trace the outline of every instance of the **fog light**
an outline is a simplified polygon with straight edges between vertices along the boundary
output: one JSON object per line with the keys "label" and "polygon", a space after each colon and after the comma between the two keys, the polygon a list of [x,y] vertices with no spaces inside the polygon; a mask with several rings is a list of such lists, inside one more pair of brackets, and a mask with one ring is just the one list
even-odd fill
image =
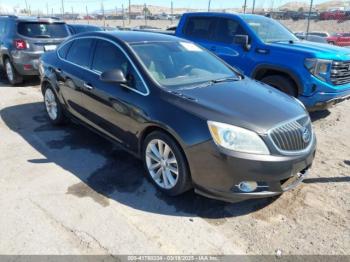
{"label": "fog light", "polygon": [[243,181],[241,182],[240,182],[238,186],[239,190],[243,191],[241,192],[245,192],[247,193],[252,192],[256,190],[258,185],[257,182],[253,181]]}

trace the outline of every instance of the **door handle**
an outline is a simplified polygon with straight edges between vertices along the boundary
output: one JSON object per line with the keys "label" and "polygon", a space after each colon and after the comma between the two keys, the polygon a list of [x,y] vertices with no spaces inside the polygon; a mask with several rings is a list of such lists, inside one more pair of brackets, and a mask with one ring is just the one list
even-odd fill
{"label": "door handle", "polygon": [[95,88],[89,84],[85,83],[82,85],[88,90],[92,90]]}
{"label": "door handle", "polygon": [[58,68],[54,68],[54,71],[57,73],[62,73],[62,70]]}

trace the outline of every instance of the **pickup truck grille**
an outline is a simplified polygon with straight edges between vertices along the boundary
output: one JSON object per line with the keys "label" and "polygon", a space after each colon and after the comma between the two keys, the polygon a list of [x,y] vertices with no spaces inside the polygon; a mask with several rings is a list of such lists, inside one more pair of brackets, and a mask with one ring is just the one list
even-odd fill
{"label": "pickup truck grille", "polygon": [[335,85],[342,85],[350,83],[350,61],[334,61],[332,65],[331,74],[331,82]]}
{"label": "pickup truck grille", "polygon": [[269,132],[269,137],[273,142],[278,151],[280,151],[283,153],[297,153],[304,150],[308,148],[308,147],[312,142],[313,138],[313,134],[311,122],[310,118],[307,116],[291,121],[274,128]]}

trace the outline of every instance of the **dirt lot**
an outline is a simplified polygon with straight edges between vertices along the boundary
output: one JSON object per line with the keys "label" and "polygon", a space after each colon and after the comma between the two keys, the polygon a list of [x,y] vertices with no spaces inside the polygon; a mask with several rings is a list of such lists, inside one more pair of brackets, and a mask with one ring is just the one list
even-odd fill
{"label": "dirt lot", "polygon": [[330,110],[312,115],[318,140],[318,153],[309,177],[296,189],[276,199],[249,201],[233,204],[210,200],[190,192],[175,198],[166,197],[156,191],[144,176],[144,172],[139,161],[83,127],[72,125],[58,128],[50,125],[45,113],[37,81],[18,87],[9,87],[3,79],[0,86],[0,254],[275,254],[278,249],[284,254],[350,254],[350,101],[345,102]]}

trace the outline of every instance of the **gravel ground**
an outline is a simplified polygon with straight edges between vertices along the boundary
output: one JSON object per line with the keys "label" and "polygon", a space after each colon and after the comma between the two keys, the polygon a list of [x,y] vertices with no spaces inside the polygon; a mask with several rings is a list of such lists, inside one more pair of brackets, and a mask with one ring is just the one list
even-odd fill
{"label": "gravel ground", "polygon": [[207,199],[190,192],[175,198],[166,197],[156,191],[144,176],[144,172],[139,161],[83,127],[74,125],[58,128],[50,125],[45,113],[37,80],[22,86],[10,88],[4,80],[0,85],[0,181],[0,254],[274,254],[278,251],[284,254],[350,254],[350,101],[340,104],[328,111],[312,114],[313,121],[318,140],[318,151],[310,176],[298,188],[275,199],[255,200],[232,204]]}

